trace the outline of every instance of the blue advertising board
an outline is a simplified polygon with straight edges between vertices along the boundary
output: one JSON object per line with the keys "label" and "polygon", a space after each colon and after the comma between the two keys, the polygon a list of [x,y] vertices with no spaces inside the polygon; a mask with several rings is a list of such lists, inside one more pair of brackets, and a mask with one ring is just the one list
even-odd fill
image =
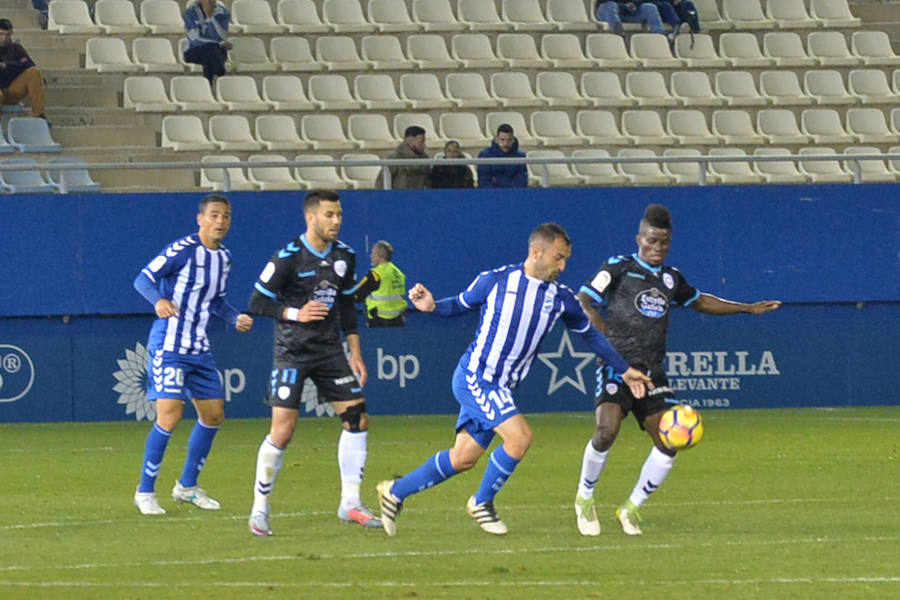
{"label": "blue advertising board", "polygon": [[[666,369],[679,400],[704,408],[764,408],[794,406],[849,406],[895,404],[883,380],[864,373],[900,373],[900,355],[885,351],[900,334],[897,305],[874,304],[862,306],[786,306],[776,312],[758,316],[713,317],[682,308],[673,313]],[[148,316],[59,320],[0,320],[0,422],[85,421],[152,419],[156,413],[146,398],[146,335],[152,318]],[[362,329],[361,340],[369,378],[365,390],[371,414],[452,414],[458,409],[450,390],[450,377],[458,359],[472,339],[477,322],[476,313],[449,319],[412,313],[404,329]],[[515,391],[516,402],[525,413],[552,411],[591,411],[595,386],[595,358],[578,337],[559,324],[549,333],[525,381]],[[218,324],[211,335],[217,366],[225,385],[228,416],[236,418],[268,416],[262,401],[271,364],[272,322],[261,318],[250,333],[227,332]],[[328,405],[319,406],[311,388],[300,413],[307,417],[331,415]]]}
{"label": "blue advertising board", "polygon": [[[340,239],[357,249],[359,275],[368,267],[368,250],[379,238],[391,241],[410,285],[421,280],[439,297],[457,294],[482,270],[523,260],[528,233],[541,221],[555,221],[567,228],[573,240],[573,254],[560,280],[576,289],[611,255],[634,252],[637,224],[647,203],[660,202],[672,208],[675,240],[666,263],[681,268],[689,282],[703,291],[738,300],[780,299],[787,303],[779,311],[761,316],[712,317],[684,309],[673,314],[666,367],[679,398],[703,408],[760,408],[778,406],[835,406],[898,403],[882,380],[861,373],[898,373],[900,356],[891,350],[900,330],[900,210],[893,196],[897,185],[880,185],[752,186],[575,189],[382,191],[341,192],[345,219]],[[131,286],[135,276],[168,242],[196,230],[195,211],[202,194],[134,194],[130,195],[18,195],[5,204],[0,239],[0,422],[145,419],[155,414],[143,391],[150,308]],[[454,413],[457,407],[450,393],[450,374],[475,331],[476,315],[444,320],[412,313],[405,329],[362,330],[363,351],[370,375],[365,389],[372,414]],[[301,193],[244,193],[230,193],[235,218],[226,242],[234,257],[228,297],[237,308],[245,308],[254,281],[271,254],[304,230]],[[594,389],[594,359],[577,338],[558,325],[550,334],[516,396],[523,411],[590,411]],[[261,402],[270,368],[272,323],[262,318],[248,334],[225,332],[222,324],[212,326],[211,337],[232,418],[267,415]],[[303,414],[329,414],[309,389]]]}

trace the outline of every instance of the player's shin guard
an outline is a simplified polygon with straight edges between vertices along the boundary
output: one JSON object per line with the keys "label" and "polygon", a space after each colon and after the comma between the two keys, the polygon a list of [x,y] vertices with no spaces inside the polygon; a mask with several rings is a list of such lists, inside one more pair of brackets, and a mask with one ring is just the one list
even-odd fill
{"label": "player's shin guard", "polygon": [[274,487],[275,481],[282,465],[284,453],[284,449],[273,444],[268,434],[260,447],[257,458],[256,475],[254,487],[254,499],[253,512],[262,512],[268,514],[269,499]]}
{"label": "player's shin guard", "polygon": [[142,465],[141,477],[138,492],[146,493],[155,491],[155,482],[157,478],[171,433],[154,423],[154,425],[146,439],[145,448],[145,452]]}
{"label": "player's shin guard", "polygon": [[475,502],[479,505],[493,500],[496,495],[511,475],[520,461],[509,456],[506,452],[502,444],[491,453],[480,487],[475,496]]}
{"label": "player's shin guard", "polygon": [[408,496],[438,484],[457,474],[451,463],[448,450],[444,450],[435,454],[418,468],[394,482],[390,492],[397,498],[402,501]]}
{"label": "player's shin guard", "polygon": [[219,428],[205,425],[198,419],[191,433],[188,443],[187,455],[182,475],[179,481],[183,487],[188,488],[196,486],[198,477],[206,461]]}
{"label": "player's shin guard", "polygon": [[367,458],[367,431],[352,432],[344,429],[340,437],[338,445],[338,461],[342,483],[341,496],[341,506],[347,509],[355,508],[361,505],[360,488]]}
{"label": "player's shin guard", "polygon": [[635,507],[640,507],[648,498],[664,481],[673,467],[675,457],[666,455],[655,447],[651,451],[642,468],[638,481],[633,490],[629,499]]}
{"label": "player's shin guard", "polygon": [[589,440],[584,451],[582,467],[579,481],[578,490],[579,495],[583,498],[588,499],[593,496],[595,486],[605,466],[606,461],[609,454],[609,450],[602,452],[597,451],[594,447],[592,441]]}

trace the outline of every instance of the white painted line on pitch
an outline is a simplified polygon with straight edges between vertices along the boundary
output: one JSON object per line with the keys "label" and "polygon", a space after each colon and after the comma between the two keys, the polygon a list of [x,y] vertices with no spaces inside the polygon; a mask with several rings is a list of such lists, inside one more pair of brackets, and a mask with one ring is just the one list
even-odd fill
{"label": "white painted line on pitch", "polygon": [[[856,502],[858,498],[831,498],[775,498],[740,500],[679,501],[670,503],[664,501],[654,502],[653,506],[663,507],[678,506],[752,506],[782,504],[806,504],[849,503]],[[0,525],[0,531],[38,529],[42,528],[131,523],[145,519],[136,515],[134,518],[108,519],[96,519],[26,523]],[[149,520],[165,523],[208,521],[214,518],[230,520],[246,520],[246,514],[214,517],[208,515],[200,516],[178,516],[154,517]],[[514,512],[519,511],[548,510],[571,510],[570,504],[551,506],[543,504],[504,506],[502,509]],[[332,515],[334,511],[306,511],[274,513],[272,517],[316,517],[326,515]],[[416,512],[446,512],[444,507],[418,507]],[[869,498],[869,502],[892,503],[896,498],[889,496],[878,498]],[[597,503],[599,507],[618,507],[616,504]]]}
{"label": "white painted line on pitch", "polygon": [[[553,546],[530,548],[502,548],[488,549],[478,548],[442,550],[367,552],[336,555],[326,554],[316,554],[317,560],[346,559],[391,559],[396,558],[458,556],[484,556],[529,553],[549,553],[641,550],[673,550],[681,548],[682,544],[666,543],[638,545],[629,543],[617,543],[586,546]],[[12,565],[0,566],[0,572],[54,570],[85,570],[134,567],[198,566],[224,564],[238,564],[262,562],[297,561],[305,559],[295,553],[286,555],[211,558],[194,560],[172,560],[102,563],[27,565]],[[900,540],[898,536],[868,536],[857,538],[816,537],[812,538],[791,538],[775,540],[709,542],[694,544],[698,547],[794,545],[893,542]]]}
{"label": "white painted line on pitch", "polygon": [[[232,588],[258,587],[275,588],[351,588],[359,586],[359,582],[320,582],[304,581],[282,582],[180,582],[122,581],[118,582],[14,581],[0,580],[0,586],[15,587],[58,588],[64,587],[83,588],[149,588],[153,589],[209,587]],[[546,580],[518,581],[487,580],[483,581],[459,580],[439,582],[417,581],[366,581],[365,585],[371,587],[396,588],[412,588],[453,587],[458,588],[481,587],[585,587],[596,588],[601,585],[644,584],[659,583],[637,580],[632,578],[613,580],[605,577],[602,583],[592,580],[568,580],[550,581]],[[666,586],[793,584],[829,584],[840,585],[862,583],[900,583],[900,576],[848,576],[838,577],[814,578],[810,577],[790,578],[727,579],[723,578],[666,581]]]}

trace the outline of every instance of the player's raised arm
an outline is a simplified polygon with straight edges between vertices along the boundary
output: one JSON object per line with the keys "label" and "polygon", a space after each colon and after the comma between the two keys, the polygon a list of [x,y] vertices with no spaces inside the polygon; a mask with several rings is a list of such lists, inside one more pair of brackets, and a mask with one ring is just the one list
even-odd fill
{"label": "player's raised arm", "polygon": [[781,306],[781,301],[773,300],[769,300],[750,303],[745,303],[723,299],[703,292],[691,306],[696,310],[703,313],[717,315],[726,315],[742,313],[755,314],[761,314],[773,311]]}

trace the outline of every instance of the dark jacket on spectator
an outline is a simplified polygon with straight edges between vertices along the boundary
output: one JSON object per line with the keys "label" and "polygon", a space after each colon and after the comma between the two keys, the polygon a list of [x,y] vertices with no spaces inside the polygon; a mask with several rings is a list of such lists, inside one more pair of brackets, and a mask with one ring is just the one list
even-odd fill
{"label": "dark jacket on spectator", "polygon": [[474,188],[474,178],[470,167],[465,165],[436,165],[431,168],[430,177],[430,188]]}
{"label": "dark jacket on spectator", "polygon": [[35,64],[25,49],[21,44],[14,42],[10,42],[0,48],[0,61],[6,64],[5,68],[0,68],[0,89],[5,89],[20,75],[28,68],[35,66]]}
{"label": "dark jacket on spectator", "polygon": [[[527,169],[524,163],[513,164],[478,165],[478,188],[494,188],[498,187],[515,188],[522,188],[527,187],[528,181]],[[504,153],[494,141],[479,154],[479,158],[525,158],[526,154],[518,149],[518,140],[516,139],[508,153]]]}

